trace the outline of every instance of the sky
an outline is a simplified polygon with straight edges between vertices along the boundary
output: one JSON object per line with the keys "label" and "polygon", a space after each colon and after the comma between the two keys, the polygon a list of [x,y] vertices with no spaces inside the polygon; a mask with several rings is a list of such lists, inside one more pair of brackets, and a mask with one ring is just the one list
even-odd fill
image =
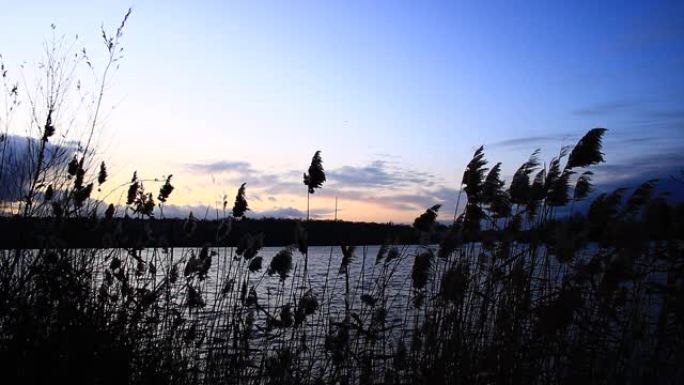
{"label": "sky", "polygon": [[[143,178],[159,178],[172,173],[176,188],[164,212],[168,215],[214,215],[226,195],[230,207],[240,183],[245,183],[252,216],[305,216],[307,191],[301,180],[315,150],[321,150],[328,181],[310,198],[313,217],[333,219],[337,196],[339,219],[408,222],[435,203],[444,204],[439,218],[448,219],[453,215],[463,170],[476,148],[483,144],[489,162],[502,162],[506,179],[538,147],[547,161],[563,146],[573,144],[592,127],[608,127],[605,142],[606,163],[596,168],[599,186],[633,185],[654,177],[667,179],[684,165],[684,3],[680,1],[503,1],[499,2],[421,1],[242,1],[87,1],[2,1],[0,51],[11,74],[22,80],[26,95],[35,92],[44,43],[63,36],[72,50],[86,47],[94,72],[79,70],[76,76],[86,84],[98,84],[92,74],[101,72],[106,54],[99,29],[114,30],[130,6],[133,10],[121,41],[123,57],[107,80],[102,117],[96,134],[98,156],[109,164],[112,188],[103,187],[100,198],[120,203],[122,189],[112,191],[135,171]],[[9,130],[21,136],[27,129],[21,118],[15,118]],[[64,127],[70,116],[84,110],[65,108],[60,121]],[[86,131],[76,127],[68,133],[81,142]]]}

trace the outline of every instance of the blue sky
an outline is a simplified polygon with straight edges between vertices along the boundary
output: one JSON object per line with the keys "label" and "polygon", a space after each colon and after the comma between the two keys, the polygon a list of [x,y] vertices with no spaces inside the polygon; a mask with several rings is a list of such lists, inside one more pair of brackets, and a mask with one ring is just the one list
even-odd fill
{"label": "blue sky", "polygon": [[256,213],[295,213],[304,208],[301,175],[315,150],[321,150],[330,181],[316,196],[312,204],[322,218],[330,215],[335,196],[340,197],[340,217],[348,219],[407,221],[433,203],[444,203],[447,212],[452,210],[462,171],[475,148],[484,143],[488,159],[502,162],[508,175],[537,147],[548,160],[562,145],[574,143],[585,131],[598,125],[610,129],[605,140],[607,165],[599,168],[598,180],[608,184],[632,183],[645,177],[666,177],[684,164],[684,3],[664,1],[417,2],[391,1],[341,2],[201,2],[36,1],[25,4],[7,2],[0,17],[0,51],[7,63],[17,65],[26,59],[28,69],[40,59],[42,42],[51,35],[50,24],[57,24],[57,33],[78,37],[96,63],[101,56],[100,25],[115,27],[128,7],[134,7],[123,39],[125,57],[107,89],[107,117],[99,138],[103,157],[110,163],[115,177],[128,178],[134,169],[150,177],[173,172],[178,188],[172,200],[182,209],[211,205],[225,194],[232,196],[242,180],[248,183],[248,197]]}

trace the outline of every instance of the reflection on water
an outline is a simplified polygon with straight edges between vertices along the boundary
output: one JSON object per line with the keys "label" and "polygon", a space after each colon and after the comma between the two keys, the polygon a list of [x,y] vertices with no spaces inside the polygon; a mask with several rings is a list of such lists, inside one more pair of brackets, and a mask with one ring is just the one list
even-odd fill
{"label": "reflection on water", "polygon": [[[272,258],[284,248],[278,247],[264,247],[257,254],[263,258],[262,267],[258,272],[248,272],[248,261],[235,254],[235,248],[213,248],[212,265],[202,285],[202,292],[206,301],[205,312],[209,313],[214,309],[215,301],[220,301],[221,291],[239,291],[246,280],[248,290],[253,288],[262,307],[270,310],[279,305],[295,302],[296,298],[286,298],[283,303],[276,303],[276,293],[280,290],[301,289],[301,278],[305,256],[294,249],[293,254],[293,270],[285,280],[281,281],[277,274],[269,276],[267,270]],[[413,257],[419,249],[425,249],[425,246],[408,245],[397,247],[400,256],[390,263],[375,263],[380,246],[369,246],[359,247],[354,251],[355,258],[349,266],[350,288],[350,303],[352,310],[359,312],[363,306],[360,297],[383,289],[389,298],[409,296],[412,289],[410,279]],[[345,307],[345,275],[340,272],[342,253],[340,247],[316,246],[308,248],[308,278],[306,288],[311,290],[322,308],[329,310],[331,317],[341,317]],[[158,261],[157,266],[167,266],[180,261],[180,271],[193,253],[197,254],[200,249],[184,248],[174,248],[164,252],[160,249],[144,249],[140,255],[144,261]],[[401,322],[405,311],[406,301],[393,300],[386,304],[390,321]],[[166,274],[164,268],[157,270],[157,277],[161,280]],[[430,246],[434,251],[437,246]]]}
{"label": "reflection on water", "polygon": [[[249,359],[247,365],[255,365],[261,358],[283,347],[292,348],[292,337],[305,338],[309,355],[303,354],[302,362],[317,362],[326,349],[328,338],[340,325],[354,323],[370,328],[374,318],[377,322],[379,350],[401,338],[411,338],[411,330],[417,319],[410,299],[412,295],[411,270],[415,253],[430,249],[435,251],[437,246],[396,246],[396,255],[390,260],[377,261],[379,246],[358,247],[348,268],[349,313],[346,312],[347,278],[340,268],[343,256],[340,247],[309,247],[307,280],[303,280],[304,255],[293,249],[293,268],[289,276],[283,280],[276,274],[269,276],[267,271],[272,258],[284,248],[268,247],[260,249],[258,255],[264,259],[260,271],[250,272],[248,268],[249,262],[236,254],[234,248],[211,248],[212,263],[206,277],[200,281],[192,280],[203,297],[204,306],[189,312],[186,317],[192,322],[200,322],[208,333],[202,340],[204,346],[201,355],[211,355],[210,361],[220,362],[243,348],[228,342],[236,329],[246,330],[245,322],[253,322],[253,327],[249,334],[249,346],[244,348]],[[143,250],[133,258],[159,267],[153,277],[141,278],[150,287],[159,287],[174,265],[178,266],[180,281],[188,260],[202,252],[197,248],[175,248],[166,250],[152,248]],[[282,319],[282,309],[289,305],[294,313],[302,296],[310,290],[318,304],[318,311],[306,317],[296,332],[291,328],[269,327],[269,321]],[[116,249],[111,251],[102,263],[104,268],[115,255],[122,260],[131,259],[129,251]],[[177,295],[174,300],[180,309],[185,308],[184,303],[188,299],[183,295]],[[249,304],[250,298],[256,297],[257,306],[252,308]],[[370,329],[358,329],[357,333],[369,333]],[[378,320],[380,310],[382,309],[382,322]],[[440,262],[433,268],[440,269]],[[184,286],[176,286],[182,291]],[[368,298],[378,301],[373,303]]]}

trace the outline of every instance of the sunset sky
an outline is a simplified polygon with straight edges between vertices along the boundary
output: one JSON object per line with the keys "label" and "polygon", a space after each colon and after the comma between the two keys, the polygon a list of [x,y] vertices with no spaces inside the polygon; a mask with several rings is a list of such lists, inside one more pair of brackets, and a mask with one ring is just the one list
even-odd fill
{"label": "sunset sky", "polygon": [[[605,141],[606,164],[597,168],[597,182],[606,188],[675,174],[684,164],[684,1],[503,1],[499,2],[421,1],[239,1],[123,1],[5,1],[0,14],[0,52],[14,77],[31,80],[43,52],[42,44],[52,36],[51,23],[70,41],[78,33],[77,46],[86,46],[96,68],[104,53],[99,26],[114,30],[129,6],[134,7],[122,39],[124,57],[106,89],[104,123],[98,135],[98,155],[108,163],[113,179],[111,186],[129,179],[134,170],[147,179],[173,173],[175,188],[167,214],[185,215],[190,210],[201,217],[227,194],[230,206],[239,185],[245,181],[252,215],[301,216],[306,207],[306,189],[301,180],[315,150],[321,150],[328,181],[311,199],[315,218],[332,218],[336,196],[341,219],[407,222],[435,203],[443,203],[442,220],[452,216],[463,169],[475,149],[484,144],[488,160],[503,162],[506,179],[538,147],[546,160],[594,126],[609,128]],[[27,130],[21,119],[15,119],[11,131],[19,136]],[[113,193],[107,199],[117,203],[121,194]]]}

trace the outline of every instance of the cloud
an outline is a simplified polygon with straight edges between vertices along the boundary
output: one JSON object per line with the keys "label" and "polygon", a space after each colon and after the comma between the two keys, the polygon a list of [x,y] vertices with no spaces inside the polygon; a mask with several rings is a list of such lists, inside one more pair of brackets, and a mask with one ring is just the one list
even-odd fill
{"label": "cloud", "polygon": [[436,204],[441,204],[448,210],[452,210],[455,206],[459,190],[443,186],[431,189],[416,189],[418,190],[407,189],[396,192],[385,190],[379,191],[371,189],[364,189],[342,190],[329,189],[321,192],[322,196],[339,198],[343,204],[348,201],[373,204],[383,208],[400,211],[413,212],[418,213]]}
{"label": "cloud", "polygon": [[[339,198],[340,207],[359,203],[395,212],[403,218],[417,215],[434,204],[443,204],[440,219],[450,219],[456,206],[459,192],[453,185],[459,181],[454,180],[450,183],[428,172],[403,167],[398,159],[376,155],[375,159],[365,164],[326,169],[327,180],[322,189],[316,191],[316,197],[330,199]],[[678,173],[680,168],[684,167],[684,136],[675,132],[670,135],[663,135],[661,131],[632,128],[622,128],[608,131],[604,144],[608,162],[594,167],[597,189],[618,185],[632,186],[654,177],[665,179]],[[304,197],[305,188],[301,180],[302,171],[291,170],[276,174],[259,170],[246,162],[220,161],[199,167],[195,166],[195,170],[227,170],[221,181],[236,184],[246,181],[248,188],[248,199],[260,200],[265,207],[262,212],[250,212],[251,216],[305,217],[305,212],[288,206],[288,196]],[[575,144],[584,132],[552,134],[505,139],[485,146],[513,152],[523,149],[545,148],[550,145]],[[604,111],[625,109],[629,106],[629,101],[603,105]],[[679,118],[677,113],[662,113],[665,109],[660,109],[650,115],[646,112],[642,115],[650,119],[660,116]],[[314,213],[314,217],[333,217],[333,209]],[[465,202],[465,197],[461,195],[460,210]],[[510,184],[511,175],[503,175]]]}
{"label": "cloud", "polygon": [[580,135],[565,133],[567,134],[562,134],[543,136],[530,136],[508,139],[503,140],[484,145],[485,150],[495,149],[507,151],[522,151],[528,154],[535,150],[535,149],[547,147],[548,145],[559,146],[557,145],[574,144],[579,139]]}
{"label": "cloud", "polygon": [[[163,209],[164,217],[169,218],[187,218],[192,211],[193,216],[199,219],[215,219],[223,216],[222,210],[210,205],[186,205],[164,204]],[[290,218],[299,219],[306,218],[306,211],[300,210],[293,207],[276,207],[271,209],[259,210],[251,210],[247,211],[246,216],[252,218]],[[334,210],[322,209],[312,209],[309,216],[314,219],[325,218],[331,215]],[[124,208],[119,207],[118,212],[123,213]],[[160,216],[159,207],[154,214]],[[230,208],[225,214],[230,215]]]}
{"label": "cloud", "polygon": [[[163,209],[164,218],[187,218],[191,212],[195,218],[202,219],[216,219],[216,208],[209,205],[186,205],[164,204]],[[160,215],[159,206],[154,213],[158,216]],[[222,213],[218,214],[222,216]]]}
{"label": "cloud", "polygon": [[[272,209],[256,211],[248,213],[250,217],[259,218],[279,218],[302,219],[306,218],[306,211],[301,210],[291,207],[278,207]],[[334,214],[334,210],[326,209],[312,209],[309,216],[313,219],[322,219],[330,217],[331,214]]]}
{"label": "cloud", "polygon": [[337,185],[347,185],[357,187],[394,187],[414,185],[432,185],[437,177],[429,173],[410,170],[405,170],[391,167],[388,162],[380,160],[376,160],[367,165],[359,167],[350,166],[346,166],[328,171],[328,179]]}
{"label": "cloud", "polygon": [[609,115],[616,113],[623,113],[628,110],[632,110],[643,105],[643,102],[639,102],[622,100],[600,103],[574,110],[572,113],[575,115],[580,116],[592,117]]}
{"label": "cloud", "polygon": [[[657,196],[661,194],[666,194],[668,200],[672,202],[684,202],[684,182],[674,179],[684,175],[682,172],[683,168],[653,169],[630,169],[625,173],[623,166],[611,166],[611,173],[620,175],[620,177],[607,179],[603,178],[597,173],[596,185],[592,197],[583,201],[580,207],[587,210],[594,197],[601,193],[614,191],[619,188],[626,188],[628,197],[640,185],[652,179],[657,179],[656,187],[653,192],[652,196]],[[602,167],[597,169],[606,168]]]}
{"label": "cloud", "polygon": [[654,110],[646,113],[645,115],[652,118],[657,119],[665,119],[669,121],[675,121],[680,122],[684,121],[684,109],[676,107],[675,108],[663,109]]}
{"label": "cloud", "polygon": [[193,172],[197,172],[211,174],[231,173],[248,174],[257,172],[252,167],[250,163],[242,161],[234,161],[222,160],[220,161],[205,163],[196,163],[186,164],[185,168]]}
{"label": "cloud", "polygon": [[597,180],[607,184],[614,184],[629,181],[639,180],[643,181],[654,178],[667,178],[671,175],[678,173],[680,169],[684,168],[684,153],[680,152],[657,152],[659,153],[642,154],[626,157],[615,162],[597,165],[593,168],[597,173]]}
{"label": "cloud", "polygon": [[[327,181],[321,189],[316,191],[316,196],[370,204],[393,210],[418,213],[437,203],[444,203],[451,210],[455,204],[458,190],[446,187],[442,179],[428,172],[404,168],[397,162],[391,160],[376,159],[362,166],[345,166],[326,170]],[[244,162],[223,161],[207,164],[192,164],[185,167],[194,171],[207,170],[231,170],[221,181],[230,184],[247,182],[248,199],[257,199],[275,205],[279,196],[285,195],[304,196],[306,190],[301,180],[302,171],[292,170],[277,174],[265,172],[255,169],[251,164]],[[250,216],[305,217],[306,213],[290,207],[275,207],[259,212],[252,212]],[[312,217],[320,218],[334,216],[334,210],[312,210]]]}
{"label": "cloud", "polygon": [[574,110],[571,113],[577,116],[591,118],[618,119],[622,127],[638,127],[642,128],[649,127],[663,129],[674,129],[675,127],[684,125],[684,108],[681,107],[684,100],[684,95],[678,94],[671,94],[664,96],[656,97],[648,99],[640,99],[639,101],[617,100],[597,103]]}
{"label": "cloud", "polygon": [[[29,182],[37,160],[41,140],[29,137],[14,135],[4,136],[4,141],[0,142],[0,178],[0,200],[9,201],[15,201],[23,199],[28,192]],[[48,171],[60,169],[66,165],[77,150],[77,143],[65,141],[61,143],[46,142],[43,165]]]}
{"label": "cloud", "polygon": [[[302,177],[300,172],[286,171],[282,173],[275,174],[256,169],[251,163],[243,161],[223,160],[206,163],[187,163],[182,166],[185,170],[197,175],[208,174],[212,176],[212,183],[226,186],[231,190],[235,192],[242,183],[246,183],[247,193],[247,198],[256,201],[264,201],[263,196],[267,196],[267,200],[271,202],[275,202],[275,195],[288,194],[300,194],[304,191],[304,185],[297,179]],[[227,195],[234,194],[232,192]]]}
{"label": "cloud", "polygon": [[385,209],[408,212],[420,212],[438,203],[443,203],[448,206],[454,205],[457,194],[457,190],[445,186],[442,179],[430,173],[421,171],[403,168],[394,163],[381,160],[375,160],[364,166],[346,166],[327,171],[329,184],[316,193],[320,196],[331,198],[338,198],[343,201],[350,201],[368,204],[369,203]]}
{"label": "cloud", "polygon": [[[288,207],[284,208],[276,208],[268,210],[261,211],[256,213],[256,216],[261,217],[287,218],[302,218],[306,217],[306,212],[292,207]],[[255,214],[251,212],[250,216],[255,216]]]}
{"label": "cloud", "polygon": [[519,149],[523,147],[526,149],[530,149],[541,146],[548,143],[561,143],[570,140],[576,140],[579,136],[571,134],[557,134],[557,135],[521,137],[503,140],[485,145],[485,148],[513,149]]}
{"label": "cloud", "polygon": [[[339,190],[348,189],[375,189],[415,187],[431,187],[442,181],[433,174],[427,172],[401,168],[394,163],[383,160],[375,160],[366,165],[360,166],[346,166],[326,170],[327,181],[323,190],[335,189]],[[199,163],[185,164],[185,168],[194,172],[205,173],[222,173],[229,174],[219,181],[228,185],[236,185],[247,182],[248,189],[260,190],[270,196],[266,199],[273,201],[275,196],[281,194],[300,195],[305,189],[301,179],[303,171],[291,170],[276,174],[270,173],[255,169],[249,162],[225,161],[207,163]]]}

